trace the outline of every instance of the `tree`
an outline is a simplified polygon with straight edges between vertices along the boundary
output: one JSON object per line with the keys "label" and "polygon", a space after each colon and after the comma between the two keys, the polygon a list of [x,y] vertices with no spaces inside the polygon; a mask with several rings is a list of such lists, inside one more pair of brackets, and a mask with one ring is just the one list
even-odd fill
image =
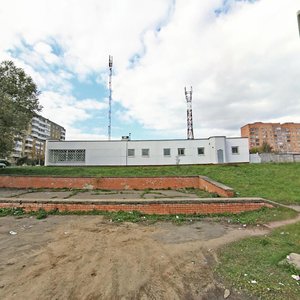
{"label": "tree", "polygon": [[36,85],[30,76],[25,73],[23,69],[16,67],[12,61],[3,61],[0,65],[0,157],[5,157],[14,149],[14,138],[16,135],[20,135],[26,131],[31,120],[35,113],[41,110],[41,107],[38,100],[39,92]]}
{"label": "tree", "polygon": [[261,153],[261,148],[259,147],[253,147],[249,150],[250,154]]}
{"label": "tree", "polygon": [[272,152],[272,148],[268,143],[264,141],[261,147],[262,153],[270,153]]}
{"label": "tree", "polygon": [[265,140],[262,144],[262,146],[258,147],[254,147],[249,150],[249,151],[251,154],[256,153],[271,153],[273,151],[272,146],[270,146]]}

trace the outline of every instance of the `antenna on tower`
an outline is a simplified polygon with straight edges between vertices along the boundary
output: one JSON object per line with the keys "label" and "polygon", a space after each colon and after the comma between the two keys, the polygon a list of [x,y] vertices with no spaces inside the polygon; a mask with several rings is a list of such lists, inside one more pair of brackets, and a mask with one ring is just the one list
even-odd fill
{"label": "antenna on tower", "polygon": [[108,119],[109,117],[108,132],[108,140],[111,140],[111,111],[112,93],[112,72],[113,62],[113,58],[110,54],[109,57],[109,112]]}
{"label": "antenna on tower", "polygon": [[190,91],[187,91],[186,86],[185,89],[185,96],[187,104],[187,139],[194,139],[193,128],[192,111],[192,85]]}

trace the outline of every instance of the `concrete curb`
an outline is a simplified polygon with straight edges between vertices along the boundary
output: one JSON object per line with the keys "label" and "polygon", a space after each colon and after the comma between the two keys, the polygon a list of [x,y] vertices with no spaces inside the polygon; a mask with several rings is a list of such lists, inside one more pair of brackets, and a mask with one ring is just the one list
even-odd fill
{"label": "concrete curb", "polygon": [[91,199],[78,199],[74,198],[62,199],[41,199],[19,198],[0,198],[0,203],[14,203],[18,204],[27,203],[55,204],[133,204],[131,205],[138,204],[219,204],[242,203],[267,203],[274,204],[270,202],[273,202],[262,198],[196,198],[176,199],[172,198],[154,199]]}

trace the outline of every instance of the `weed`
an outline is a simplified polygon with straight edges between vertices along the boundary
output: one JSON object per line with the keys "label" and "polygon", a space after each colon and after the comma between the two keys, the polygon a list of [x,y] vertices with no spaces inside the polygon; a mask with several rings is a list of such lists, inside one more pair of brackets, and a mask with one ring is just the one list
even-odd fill
{"label": "weed", "polygon": [[93,192],[92,191],[91,195],[107,195],[118,194],[118,193],[117,191],[103,190],[97,190]]}
{"label": "weed", "polygon": [[0,208],[0,217],[9,216],[21,216],[25,214],[24,210],[21,208]]}
{"label": "weed", "polygon": [[228,220],[230,223],[241,224],[253,225],[256,224],[262,224],[274,221],[289,219],[293,218],[297,216],[297,212],[291,209],[283,207],[279,207],[271,208],[263,207],[260,209],[255,211],[249,212],[244,212],[237,214],[231,214]]}
{"label": "weed", "polygon": [[162,195],[162,193],[154,190],[152,189],[146,189],[141,193],[140,197],[142,198],[146,198],[144,196],[148,194],[158,194]]}
{"label": "weed", "polygon": [[36,213],[35,216],[36,214],[36,219],[43,219],[47,218],[48,214],[47,213],[44,209],[40,208]]}
{"label": "weed", "polygon": [[43,209],[34,212],[26,213],[22,208],[4,208],[0,209],[0,217],[2,216],[35,215],[39,219],[45,218],[48,215],[102,215],[107,217],[114,222],[143,222],[147,221],[153,223],[159,221],[171,221],[178,224],[186,222],[187,223],[201,220],[204,218],[212,218],[216,221],[232,223],[253,225],[258,224],[263,224],[271,221],[288,219],[298,216],[296,211],[285,208],[279,207],[277,208],[263,208],[257,211],[245,212],[238,214],[232,214],[228,213],[220,214],[186,214],[166,215],[146,214],[136,211],[128,212],[120,211],[116,212],[100,211],[96,210],[88,211],[59,211],[57,208],[47,212]]}

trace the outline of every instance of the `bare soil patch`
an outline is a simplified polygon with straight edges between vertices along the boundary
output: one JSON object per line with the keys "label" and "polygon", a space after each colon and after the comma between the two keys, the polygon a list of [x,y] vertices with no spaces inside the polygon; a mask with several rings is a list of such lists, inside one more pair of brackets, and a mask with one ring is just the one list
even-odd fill
{"label": "bare soil patch", "polygon": [[[265,233],[266,229],[256,228],[242,228],[238,226],[216,223],[212,221],[205,221],[181,225],[177,225],[166,222],[153,224],[113,223],[101,216],[51,216],[44,220],[37,220],[33,218],[24,218],[4,217],[0,219],[0,299],[223,299],[225,287],[215,279],[213,271],[216,262],[215,251],[220,245],[245,236]],[[249,299],[245,296],[232,292],[229,299]],[[10,231],[18,233],[13,236]]]}

